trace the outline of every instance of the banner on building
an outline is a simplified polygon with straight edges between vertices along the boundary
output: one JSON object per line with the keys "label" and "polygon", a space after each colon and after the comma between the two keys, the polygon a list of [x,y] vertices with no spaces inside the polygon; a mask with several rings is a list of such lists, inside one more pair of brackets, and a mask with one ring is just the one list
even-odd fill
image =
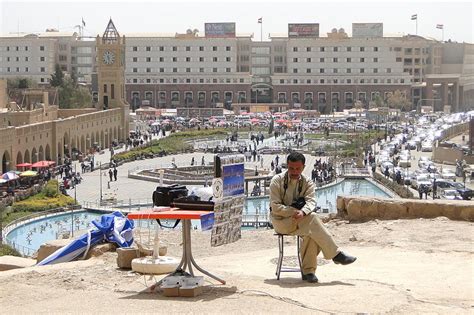
{"label": "banner on building", "polygon": [[305,24],[297,23],[291,23],[293,24],[288,24],[288,37],[292,38],[305,37],[319,37],[319,23],[303,23]]}
{"label": "banner on building", "polygon": [[352,23],[352,37],[383,37],[383,23]]}
{"label": "banner on building", "polygon": [[228,22],[224,23],[205,23],[205,37],[212,38],[231,38],[236,36],[236,23],[234,22]]}

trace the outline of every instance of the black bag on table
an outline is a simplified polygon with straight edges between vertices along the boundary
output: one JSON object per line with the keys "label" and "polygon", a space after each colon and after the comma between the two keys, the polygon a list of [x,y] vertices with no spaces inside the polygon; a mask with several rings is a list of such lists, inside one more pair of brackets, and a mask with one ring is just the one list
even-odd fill
{"label": "black bag on table", "polygon": [[186,197],[182,197],[174,199],[171,206],[179,208],[183,210],[198,210],[213,211],[214,209],[214,202],[212,201],[201,201],[199,197],[195,196],[184,196]]}
{"label": "black bag on table", "polygon": [[158,186],[153,193],[152,199],[155,206],[171,206],[173,200],[180,197],[187,196],[188,192],[187,188],[183,185],[174,184],[167,186]]}

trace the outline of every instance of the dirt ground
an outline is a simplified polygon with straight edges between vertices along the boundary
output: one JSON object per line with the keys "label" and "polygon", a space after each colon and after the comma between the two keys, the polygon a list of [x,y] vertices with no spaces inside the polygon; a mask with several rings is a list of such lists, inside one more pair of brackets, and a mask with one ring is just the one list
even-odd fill
{"label": "dirt ground", "polygon": [[[194,298],[169,298],[162,296],[158,289],[153,291],[149,289],[160,277],[145,276],[116,268],[116,252],[109,252],[100,257],[88,260],[43,267],[36,267],[0,272],[0,313],[6,314],[23,313],[177,313],[292,313],[296,314],[341,313],[381,313],[402,314],[425,313],[454,314],[474,314],[473,246],[474,242],[473,223],[454,221],[441,217],[434,219],[424,219],[385,221],[373,221],[355,224],[340,220],[330,221],[327,225],[340,247],[345,251],[359,258],[354,264],[347,266],[336,265],[329,261],[320,258],[317,273],[320,283],[312,284],[301,281],[298,273],[283,273],[279,282],[275,276],[275,262],[278,254],[277,241],[272,230],[243,231],[242,239],[235,243],[215,248],[210,247],[210,236],[208,232],[193,231],[193,252],[198,264],[227,281],[225,286],[207,277],[203,294]],[[160,233],[160,242],[168,246],[168,255],[181,257],[181,231],[164,231]],[[291,265],[296,263],[295,238],[288,237],[288,243],[285,248],[287,256],[285,262]],[[153,241],[154,231],[144,230],[135,238],[144,242]]]}

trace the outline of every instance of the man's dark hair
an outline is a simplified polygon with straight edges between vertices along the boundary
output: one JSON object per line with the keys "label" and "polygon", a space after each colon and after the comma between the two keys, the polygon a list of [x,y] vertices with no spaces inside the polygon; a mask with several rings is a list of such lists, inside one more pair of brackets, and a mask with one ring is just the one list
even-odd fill
{"label": "man's dark hair", "polygon": [[294,151],[287,156],[287,165],[289,161],[294,162],[301,161],[305,166],[305,156],[301,153]]}

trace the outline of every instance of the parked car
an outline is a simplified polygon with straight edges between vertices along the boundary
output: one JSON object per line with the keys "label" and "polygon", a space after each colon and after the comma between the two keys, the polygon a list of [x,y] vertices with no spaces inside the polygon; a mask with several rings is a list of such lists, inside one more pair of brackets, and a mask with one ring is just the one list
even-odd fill
{"label": "parked car", "polygon": [[439,196],[440,199],[455,200],[461,200],[463,199],[460,193],[455,189],[446,189],[440,191]]}
{"label": "parked car", "polygon": [[474,196],[474,190],[470,189],[471,188],[464,187],[464,185],[458,182],[454,182],[453,187],[455,189],[459,192],[464,200],[471,200]]}
{"label": "parked car", "polygon": [[424,174],[420,175],[419,175],[413,178],[411,182],[411,186],[415,189],[418,189],[419,186],[422,185],[428,186],[430,189],[431,190],[432,185],[432,181],[429,177],[428,175]]}
{"label": "parked car", "polygon": [[454,172],[448,169],[443,169],[441,173],[441,175],[443,179],[447,179],[451,180],[456,181],[456,176]]}
{"label": "parked car", "polygon": [[423,142],[421,147],[421,151],[424,152],[432,152],[432,142]]}

